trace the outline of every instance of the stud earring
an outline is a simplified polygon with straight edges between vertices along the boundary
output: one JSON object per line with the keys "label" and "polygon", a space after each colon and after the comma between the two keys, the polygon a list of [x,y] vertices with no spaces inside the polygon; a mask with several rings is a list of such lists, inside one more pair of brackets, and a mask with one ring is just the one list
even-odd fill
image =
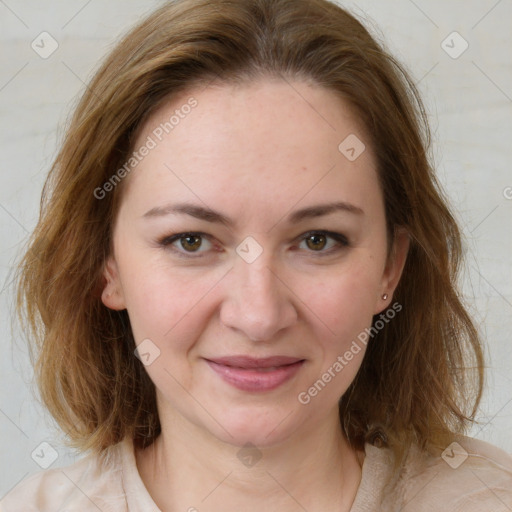
{"label": "stud earring", "polygon": [[385,292],[382,296],[383,301],[384,300],[387,300],[388,296],[387,292],[386,294]]}

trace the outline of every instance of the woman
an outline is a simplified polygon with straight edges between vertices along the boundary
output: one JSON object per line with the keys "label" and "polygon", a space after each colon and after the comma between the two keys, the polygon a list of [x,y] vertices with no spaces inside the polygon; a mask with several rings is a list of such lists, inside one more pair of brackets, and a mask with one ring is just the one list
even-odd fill
{"label": "woman", "polygon": [[351,15],[325,0],[180,0],[164,5],[122,39],[95,76],[79,104],[44,191],[44,203],[32,246],[19,268],[19,304],[36,345],[36,368],[43,400],[74,445],[90,455],[68,468],[43,472],[17,487],[4,501],[2,510],[199,510],[361,511],[372,510],[505,510],[512,507],[512,459],[500,449],[462,435],[473,421],[482,391],[483,359],[479,336],[454,287],[461,256],[460,233],[427,159],[428,131],[420,99],[405,72]]}

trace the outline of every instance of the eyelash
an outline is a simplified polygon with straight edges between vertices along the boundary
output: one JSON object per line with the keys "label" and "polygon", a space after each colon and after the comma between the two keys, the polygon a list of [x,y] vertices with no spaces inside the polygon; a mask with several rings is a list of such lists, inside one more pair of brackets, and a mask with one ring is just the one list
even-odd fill
{"label": "eyelash", "polygon": [[[297,239],[299,243],[304,241],[314,235],[324,236],[328,239],[332,239],[336,241],[338,245],[327,250],[322,250],[318,251],[310,250],[308,251],[315,257],[321,257],[330,256],[333,252],[337,252],[346,247],[350,246],[348,239],[343,234],[324,230],[312,230],[303,234]],[[163,237],[157,241],[160,246],[164,248],[169,248],[175,242],[187,237],[198,237],[205,238],[212,243],[208,234],[201,232],[184,232],[176,234],[168,235]],[[188,258],[199,258],[204,256],[204,254],[199,252],[180,250],[173,248],[171,249],[181,257]]]}

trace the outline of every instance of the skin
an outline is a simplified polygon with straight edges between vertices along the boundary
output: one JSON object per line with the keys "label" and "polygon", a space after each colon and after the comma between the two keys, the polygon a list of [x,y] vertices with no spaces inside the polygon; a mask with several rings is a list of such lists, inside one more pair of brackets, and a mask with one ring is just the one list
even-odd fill
{"label": "skin", "polygon": [[[148,338],[161,353],[146,369],[156,387],[162,434],[150,448],[136,454],[139,474],[161,510],[271,510],[292,511],[349,510],[359,485],[364,454],[351,449],[341,432],[337,404],[359,369],[366,346],[306,405],[299,402],[298,395],[310,387],[372,322],[372,317],[392,305],[392,295],[402,272],[409,243],[407,234],[399,230],[392,253],[388,258],[383,196],[378,182],[374,155],[368,143],[362,154],[351,163],[337,147],[351,133],[364,142],[367,138],[355,112],[331,92],[316,85],[268,78],[242,85],[215,84],[180,95],[158,110],[140,131],[134,148],[140,147],[155,128],[193,95],[199,104],[129,174],[114,228],[113,252],[105,264],[103,303],[113,309],[127,309],[137,345]],[[263,392],[244,392],[221,380],[204,359],[230,355],[288,355],[306,360],[296,375],[277,389]],[[212,209],[233,220],[232,227],[180,214],[143,217],[152,208],[186,202]],[[342,210],[290,224],[287,217],[298,209],[343,201],[363,210],[362,214]],[[186,232],[206,233],[196,254],[182,239],[164,247],[158,241],[166,236]],[[250,235],[264,251],[250,264],[237,254],[236,247]],[[347,247],[328,237],[308,245],[306,235],[310,230],[340,232],[349,240]],[[249,467],[236,455],[244,444],[251,443],[249,451],[261,459]]]}

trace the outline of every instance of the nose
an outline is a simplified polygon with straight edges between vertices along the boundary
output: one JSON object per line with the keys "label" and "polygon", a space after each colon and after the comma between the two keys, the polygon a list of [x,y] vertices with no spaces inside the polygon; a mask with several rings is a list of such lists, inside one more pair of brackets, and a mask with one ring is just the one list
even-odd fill
{"label": "nose", "polygon": [[261,341],[272,340],[281,331],[293,325],[297,320],[297,311],[294,305],[294,295],[277,271],[269,266],[269,262],[262,255],[255,261],[249,264],[239,257],[224,283],[226,292],[220,311],[220,318],[223,325],[236,330],[252,341]]}

